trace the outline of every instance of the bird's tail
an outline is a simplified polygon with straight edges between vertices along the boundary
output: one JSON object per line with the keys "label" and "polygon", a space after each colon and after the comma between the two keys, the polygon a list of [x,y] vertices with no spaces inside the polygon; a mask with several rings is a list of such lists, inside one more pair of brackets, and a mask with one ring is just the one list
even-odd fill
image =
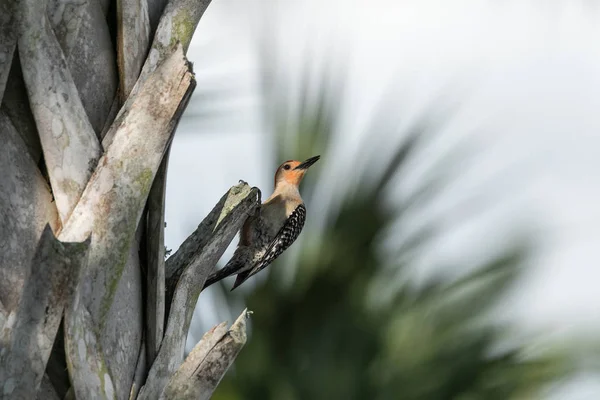
{"label": "bird's tail", "polygon": [[207,279],[203,287],[203,290],[209,286],[225,278],[238,272],[242,265],[241,263],[237,261],[231,260],[226,266],[219,270],[211,274]]}

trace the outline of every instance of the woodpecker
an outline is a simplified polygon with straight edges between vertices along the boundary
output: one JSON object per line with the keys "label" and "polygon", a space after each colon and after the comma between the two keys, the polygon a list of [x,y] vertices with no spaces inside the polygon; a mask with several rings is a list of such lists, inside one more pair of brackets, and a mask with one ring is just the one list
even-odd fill
{"label": "woodpecker", "polygon": [[319,160],[321,156],[314,156],[303,162],[289,160],[283,163],[277,168],[274,179],[274,190],[270,197],[261,204],[257,213],[247,219],[241,229],[239,242],[232,258],[222,269],[211,274],[206,281],[203,289],[222,279],[234,274],[238,274],[236,280],[231,290],[236,288],[249,278],[268,266],[292,244],[298,237],[304,225],[306,216],[306,209],[299,191],[299,185],[309,167]]}

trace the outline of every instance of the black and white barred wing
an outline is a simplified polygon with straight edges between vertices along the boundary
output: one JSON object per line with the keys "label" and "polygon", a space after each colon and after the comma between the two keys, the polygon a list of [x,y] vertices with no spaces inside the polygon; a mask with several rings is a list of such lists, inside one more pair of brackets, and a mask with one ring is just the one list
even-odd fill
{"label": "black and white barred wing", "polygon": [[306,209],[304,205],[300,203],[290,215],[284,224],[270,244],[261,260],[257,262],[253,268],[245,273],[239,273],[232,289],[232,290],[249,278],[269,265],[279,256],[297,239],[301,232],[305,223],[306,215]]}

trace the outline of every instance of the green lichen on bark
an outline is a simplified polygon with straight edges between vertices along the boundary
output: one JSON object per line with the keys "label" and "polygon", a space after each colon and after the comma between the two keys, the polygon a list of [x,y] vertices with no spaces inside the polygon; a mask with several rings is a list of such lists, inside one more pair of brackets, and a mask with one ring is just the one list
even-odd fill
{"label": "green lichen on bark", "polygon": [[245,199],[249,194],[252,189],[250,186],[245,183],[241,183],[231,188],[226,199],[220,214],[217,221],[215,229],[218,227],[224,218],[231,213],[231,211]]}
{"label": "green lichen on bark", "polygon": [[170,45],[173,46],[178,42],[185,43],[189,43],[195,30],[197,22],[191,19],[187,12],[181,12],[174,15],[172,21],[172,31]]}
{"label": "green lichen on bark", "polygon": [[139,190],[144,193],[149,193],[152,183],[154,179],[154,173],[151,168],[146,168],[141,171],[136,177],[134,182],[138,185]]}
{"label": "green lichen on bark", "polygon": [[[115,262],[114,269],[115,273],[108,276],[107,289],[106,294],[102,302],[101,317],[100,322],[102,327],[105,327],[106,318],[112,305],[113,299],[130,255],[129,251],[131,243],[134,239],[137,226],[131,223],[137,221],[133,218],[129,221],[122,221],[128,225],[124,236],[130,240],[122,240],[117,243],[117,247],[113,254],[119,254]],[[137,203],[144,203],[151,186],[154,176],[152,169],[146,168],[141,171],[134,179],[134,184],[139,192],[144,195],[131,200],[133,204],[128,205],[128,210],[138,210],[144,206]]]}
{"label": "green lichen on bark", "polygon": [[[107,275],[106,292],[102,300],[99,325],[98,330],[101,331],[106,325],[106,321],[108,316],[120,281],[129,257],[129,249],[132,241],[121,241],[115,251],[116,254],[118,254],[113,271],[116,273]],[[135,234],[135,226],[133,230],[128,236],[132,238]]]}
{"label": "green lichen on bark", "polygon": [[[91,317],[85,307],[74,305],[70,312],[76,314],[71,318],[66,318],[67,328],[66,351],[72,353],[66,357],[67,366],[71,375],[81,373],[77,368],[85,367],[89,368],[86,377],[85,386],[81,387],[73,386],[77,395],[83,398],[87,395],[90,395],[89,390],[96,392],[92,393],[99,398],[107,399],[114,398],[114,386],[113,381],[106,364],[99,339],[99,335],[93,327]],[[90,380],[90,374],[98,379],[94,385]],[[85,350],[85,355],[79,353]]]}

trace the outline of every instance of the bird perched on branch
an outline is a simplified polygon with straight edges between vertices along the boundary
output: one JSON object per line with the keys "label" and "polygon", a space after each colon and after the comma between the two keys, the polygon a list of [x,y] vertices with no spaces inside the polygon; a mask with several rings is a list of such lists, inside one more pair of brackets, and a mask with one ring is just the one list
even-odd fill
{"label": "bird perched on branch", "polygon": [[287,161],[280,165],[276,171],[274,180],[275,184],[273,193],[260,207],[257,214],[248,218],[241,229],[239,242],[232,258],[222,269],[210,275],[205,283],[204,288],[230,275],[237,274],[236,280],[231,290],[235,289],[250,277],[254,275],[269,265],[291,245],[298,237],[304,225],[306,216],[306,209],[299,191],[299,185],[309,167],[319,160],[320,156],[314,156],[303,162],[292,160]]}

